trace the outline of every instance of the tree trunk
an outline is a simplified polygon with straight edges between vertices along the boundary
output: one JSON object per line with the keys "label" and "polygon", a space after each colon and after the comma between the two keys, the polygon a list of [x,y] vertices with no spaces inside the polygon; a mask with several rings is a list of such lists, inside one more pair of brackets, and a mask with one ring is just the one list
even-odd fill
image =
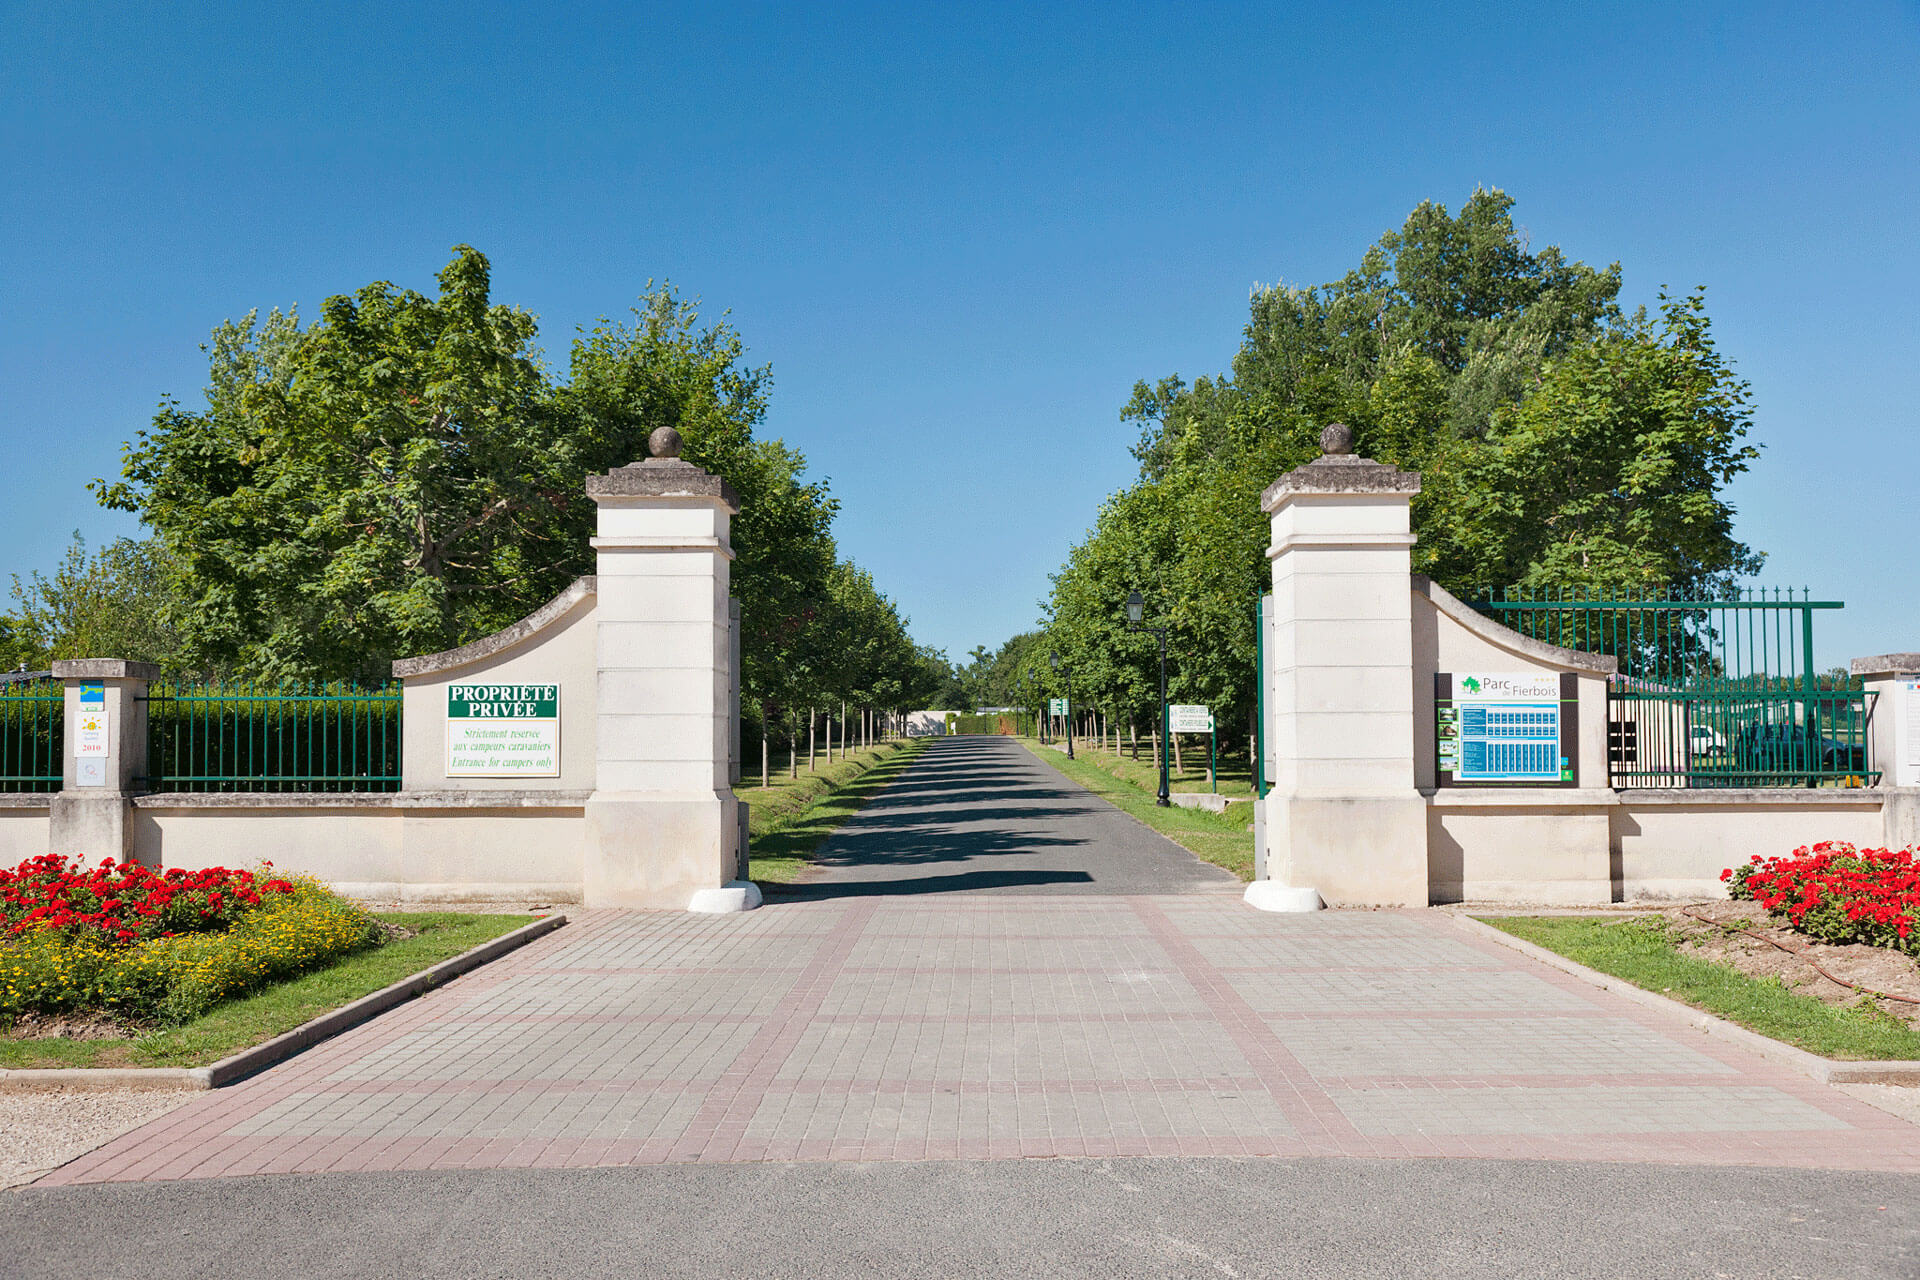
{"label": "tree trunk", "polygon": [[1177,775],[1183,772],[1180,736],[1176,733],[1170,735],[1170,744],[1173,755],[1173,773]]}
{"label": "tree trunk", "polygon": [[766,731],[768,726],[763,721],[762,744],[762,790],[767,789],[770,785],[769,758],[769,735]]}

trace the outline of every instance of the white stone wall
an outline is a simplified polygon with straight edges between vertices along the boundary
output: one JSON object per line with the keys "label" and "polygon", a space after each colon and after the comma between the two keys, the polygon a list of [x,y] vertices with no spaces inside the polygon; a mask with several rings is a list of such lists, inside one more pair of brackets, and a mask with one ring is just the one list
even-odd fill
{"label": "white stone wall", "polygon": [[165,796],[141,798],[132,817],[136,851],[148,865],[194,869],[211,866],[251,867],[270,860],[278,872],[312,874],[350,896],[389,900],[512,902],[579,902],[584,797],[503,796],[495,807],[474,805],[456,792],[439,799],[403,794],[379,796]]}

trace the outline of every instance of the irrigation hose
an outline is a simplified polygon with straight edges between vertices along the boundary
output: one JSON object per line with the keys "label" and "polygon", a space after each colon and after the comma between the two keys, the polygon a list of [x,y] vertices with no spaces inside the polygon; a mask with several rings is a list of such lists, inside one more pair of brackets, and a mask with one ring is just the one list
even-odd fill
{"label": "irrigation hose", "polygon": [[1805,950],[1796,950],[1770,937],[1747,928],[1726,924],[1682,907],[1682,914],[1717,928],[1731,928],[1744,935],[1766,943],[1801,960],[1821,976],[1836,984],[1875,998],[1920,1005],[1920,998],[1899,995],[1880,991],[1837,977],[1806,955]]}

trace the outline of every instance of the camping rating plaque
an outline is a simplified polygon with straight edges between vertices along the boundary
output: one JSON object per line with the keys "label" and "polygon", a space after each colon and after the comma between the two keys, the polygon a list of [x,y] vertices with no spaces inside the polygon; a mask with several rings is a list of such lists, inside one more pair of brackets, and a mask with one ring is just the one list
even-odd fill
{"label": "camping rating plaque", "polygon": [[480,684],[466,683],[448,685],[446,775],[450,777],[557,777],[560,772],[559,684],[551,683]]}

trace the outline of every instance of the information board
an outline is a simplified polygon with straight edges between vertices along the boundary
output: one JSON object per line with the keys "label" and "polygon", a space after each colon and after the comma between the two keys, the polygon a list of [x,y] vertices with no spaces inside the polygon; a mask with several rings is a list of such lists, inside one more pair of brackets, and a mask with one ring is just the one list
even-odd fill
{"label": "information board", "polygon": [[1064,698],[1051,698],[1048,705],[1048,714],[1057,717],[1068,715],[1068,700]]}
{"label": "information board", "polygon": [[1920,787],[1920,676],[1902,676],[1894,681],[1895,716],[1894,785],[1902,787]]}
{"label": "information board", "polygon": [[560,774],[559,687],[558,683],[472,684],[448,685],[446,777],[554,777]]}
{"label": "information board", "polygon": [[1436,678],[1436,762],[1439,785],[1577,785],[1577,678],[1555,673],[1440,673]]}
{"label": "information board", "polygon": [[1214,721],[1208,707],[1203,705],[1178,704],[1169,706],[1169,733],[1214,733]]}

